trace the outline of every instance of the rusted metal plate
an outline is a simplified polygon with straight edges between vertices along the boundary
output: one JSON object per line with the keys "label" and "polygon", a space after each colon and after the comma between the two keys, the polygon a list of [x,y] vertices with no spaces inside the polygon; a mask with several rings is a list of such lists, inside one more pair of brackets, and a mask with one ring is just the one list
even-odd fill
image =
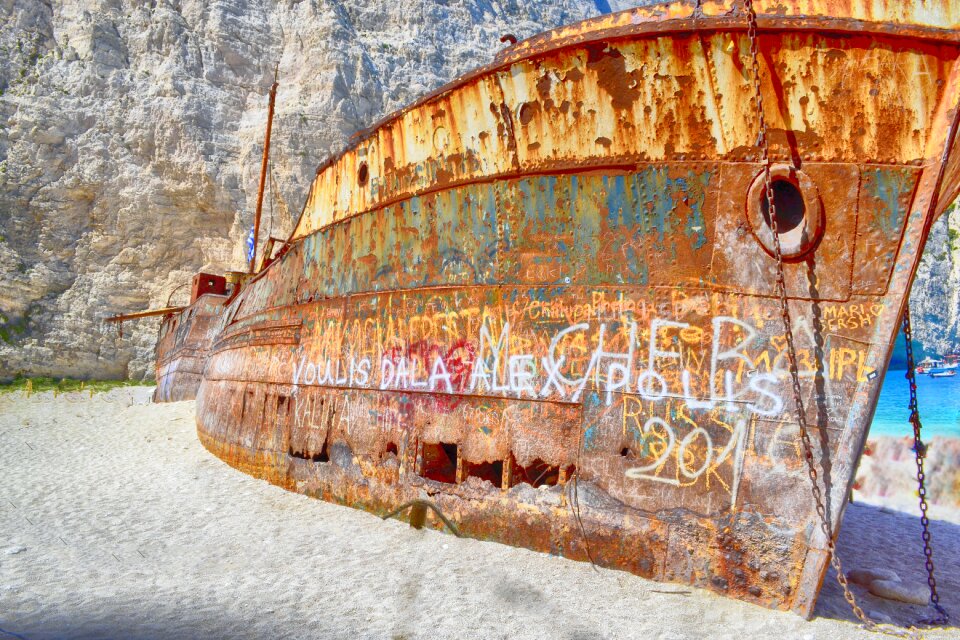
{"label": "rusted metal plate", "polygon": [[[530,56],[507,61],[383,123],[319,174],[293,237],[301,237],[333,221],[415,193],[497,175],[652,160],[757,159],[756,123],[747,37],[740,31],[713,32],[718,26],[705,18],[694,33],[650,31],[664,18],[692,13],[688,2],[622,13],[558,31],[555,36],[576,28],[580,46],[556,50],[546,43],[516,46]],[[787,33],[761,41],[761,70],[774,108],[767,113],[774,156],[812,161],[919,164],[943,143],[944,131],[931,130],[933,110],[943,104],[944,82],[953,64],[960,14],[953,2],[944,2],[940,11],[904,8],[899,0],[874,3],[870,10],[848,8],[859,34]],[[873,46],[889,26],[911,21],[944,26],[922,44],[902,37],[887,37],[885,46]],[[790,2],[811,29],[846,7],[844,2]],[[609,23],[632,25],[615,40],[603,39]],[[835,109],[830,97],[843,94],[844,109]],[[366,169],[365,185],[356,181],[363,165]],[[888,15],[891,21],[873,22],[875,15]],[[911,100],[903,100],[904,86],[910,86]],[[729,3],[706,3],[718,10]]]}
{"label": "rusted metal plate", "polygon": [[202,377],[203,369],[206,364],[209,350],[218,331],[220,315],[228,298],[222,295],[206,294],[199,297],[189,306],[164,318],[159,331],[156,349],[156,376],[157,386],[153,398],[154,402],[171,402],[194,399]]}
{"label": "rusted metal plate", "polygon": [[[677,3],[605,17],[520,44],[494,63],[381,123],[346,153],[321,168],[288,250],[224,308],[198,393],[198,432],[205,446],[237,468],[300,492],[383,514],[410,499],[428,495],[468,534],[625,569],[652,578],[690,583],[772,607],[810,614],[828,561],[798,443],[769,231],[757,194],[757,134],[743,16],[729,3],[705,2],[703,16],[692,17],[693,3]],[[960,3],[951,0],[936,11],[887,2],[777,1],[760,20],[762,87],[783,196],[784,240],[797,257],[786,265],[787,290],[795,324],[803,396],[833,522],[839,522],[925,232],[929,199],[936,189],[954,192],[955,170],[940,171],[950,123],[960,97],[958,78]]]}
{"label": "rusted metal plate", "polygon": [[123,324],[124,321],[153,317],[172,315],[183,311],[186,307],[167,307],[163,308],[117,315],[105,318],[106,322]]}

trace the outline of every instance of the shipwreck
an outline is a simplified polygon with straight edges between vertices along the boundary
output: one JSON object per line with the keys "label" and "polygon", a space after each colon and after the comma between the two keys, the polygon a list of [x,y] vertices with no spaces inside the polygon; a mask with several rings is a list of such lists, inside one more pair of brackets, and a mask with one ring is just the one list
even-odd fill
{"label": "shipwreck", "polygon": [[960,190],[960,3],[838,0],[688,0],[625,11],[554,30],[507,47],[491,62],[384,119],[319,168],[296,227],[268,265],[232,289],[197,295],[192,306],[166,314],[158,356],[158,400],[196,396],[198,435],[204,446],[235,468],[297,492],[384,515],[411,501],[428,500],[466,535],[561,555],[659,580],[686,583],[808,617],[815,604],[928,229]]}

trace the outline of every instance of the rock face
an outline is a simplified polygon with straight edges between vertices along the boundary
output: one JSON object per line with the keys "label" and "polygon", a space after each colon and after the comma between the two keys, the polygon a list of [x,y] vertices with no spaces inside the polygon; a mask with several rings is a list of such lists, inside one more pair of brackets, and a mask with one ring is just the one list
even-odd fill
{"label": "rock face", "polygon": [[[857,498],[878,504],[885,504],[913,512],[918,509],[916,467],[912,436],[903,438],[881,436],[870,439],[860,465],[854,486]],[[960,438],[934,436],[927,441],[927,455],[924,462],[926,481],[927,500],[930,505],[955,511],[960,509]],[[944,517],[937,511],[931,511],[931,517]]]}
{"label": "rock face", "polygon": [[[335,0],[159,0],[131,3],[114,0],[0,0],[0,281],[0,380],[19,374],[88,377],[150,378],[158,320],[127,323],[123,340],[102,319],[108,315],[186,302],[188,281],[197,270],[241,269],[255,205],[268,92],[277,63],[280,83],[262,235],[284,236],[292,227],[318,163],[341,148],[353,133],[470,69],[490,61],[500,47],[499,36],[508,32],[522,38],[549,28],[650,1],[619,0],[524,2],[517,0]],[[947,225],[940,223],[927,253],[948,259],[926,261],[918,291],[918,335],[940,351],[957,346],[960,270],[942,240],[949,240]]]}
{"label": "rock face", "polygon": [[933,225],[911,294],[911,315],[914,326],[914,336],[926,352],[941,355],[960,350],[960,269],[960,210],[955,206],[949,210]]}
{"label": "rock face", "polygon": [[0,378],[26,374],[140,378],[152,376],[153,347],[159,320],[128,323],[122,340],[101,319],[111,315],[185,300],[190,277],[197,271],[243,267],[245,238],[253,220],[269,88],[277,62],[281,76],[263,234],[288,234],[319,162],[342,147],[352,133],[472,68],[491,60],[507,31],[520,37],[626,6],[616,2],[443,0],[384,1],[162,0],[152,2],[0,0],[0,230]]}

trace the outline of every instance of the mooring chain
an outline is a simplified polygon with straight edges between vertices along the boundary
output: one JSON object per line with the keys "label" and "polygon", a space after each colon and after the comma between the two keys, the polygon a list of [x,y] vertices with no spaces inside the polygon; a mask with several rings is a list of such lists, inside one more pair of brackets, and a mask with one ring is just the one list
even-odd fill
{"label": "mooring chain", "polygon": [[857,602],[850,588],[837,553],[831,524],[829,520],[818,477],[802,396],[792,323],[787,295],[781,245],[779,237],[770,167],[769,144],[764,113],[760,72],[757,16],[751,0],[744,0],[748,21],[748,33],[755,94],[755,103],[759,129],[758,145],[763,166],[765,194],[776,262],[776,286],[785,332],[786,343],[795,404],[795,412],[814,499],[821,529],[825,536],[831,564],[835,570],[837,580],[852,611],[867,629],[901,637],[915,637],[910,630],[882,628],[869,618]]}
{"label": "mooring chain", "polygon": [[909,420],[913,428],[914,438],[914,448],[917,471],[918,492],[921,515],[922,535],[928,586],[930,590],[930,604],[938,614],[925,623],[943,625],[949,624],[949,615],[941,605],[937,588],[932,557],[931,535],[929,529],[928,507],[926,497],[924,462],[926,447],[921,438],[921,422],[918,405],[914,358],[912,346],[912,333],[909,304],[904,312],[902,326],[905,342],[907,365],[906,377],[909,384],[909,407],[910,415]]}

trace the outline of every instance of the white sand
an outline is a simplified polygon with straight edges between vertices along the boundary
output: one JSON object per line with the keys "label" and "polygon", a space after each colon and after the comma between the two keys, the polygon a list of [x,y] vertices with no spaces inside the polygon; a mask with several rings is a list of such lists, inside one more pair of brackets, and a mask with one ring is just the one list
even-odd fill
{"label": "white sand", "polygon": [[[813,622],[679,585],[659,583],[539,553],[427,531],[415,531],[399,521],[385,522],[364,512],[292,494],[233,470],[205,451],[195,437],[192,403],[149,405],[150,388],[126,388],[89,398],[79,394],[0,395],[0,637],[49,638],[484,638],[586,639],[605,638],[877,638],[853,624],[836,584],[827,582]],[[906,581],[918,581],[922,571],[917,518],[864,505],[852,505],[845,521],[839,550],[847,568],[891,567]],[[947,607],[960,619],[960,525],[937,521],[933,531],[939,577]],[[914,620],[923,609],[864,596],[864,608],[904,620]],[[932,638],[960,637],[957,628],[926,634]]]}

